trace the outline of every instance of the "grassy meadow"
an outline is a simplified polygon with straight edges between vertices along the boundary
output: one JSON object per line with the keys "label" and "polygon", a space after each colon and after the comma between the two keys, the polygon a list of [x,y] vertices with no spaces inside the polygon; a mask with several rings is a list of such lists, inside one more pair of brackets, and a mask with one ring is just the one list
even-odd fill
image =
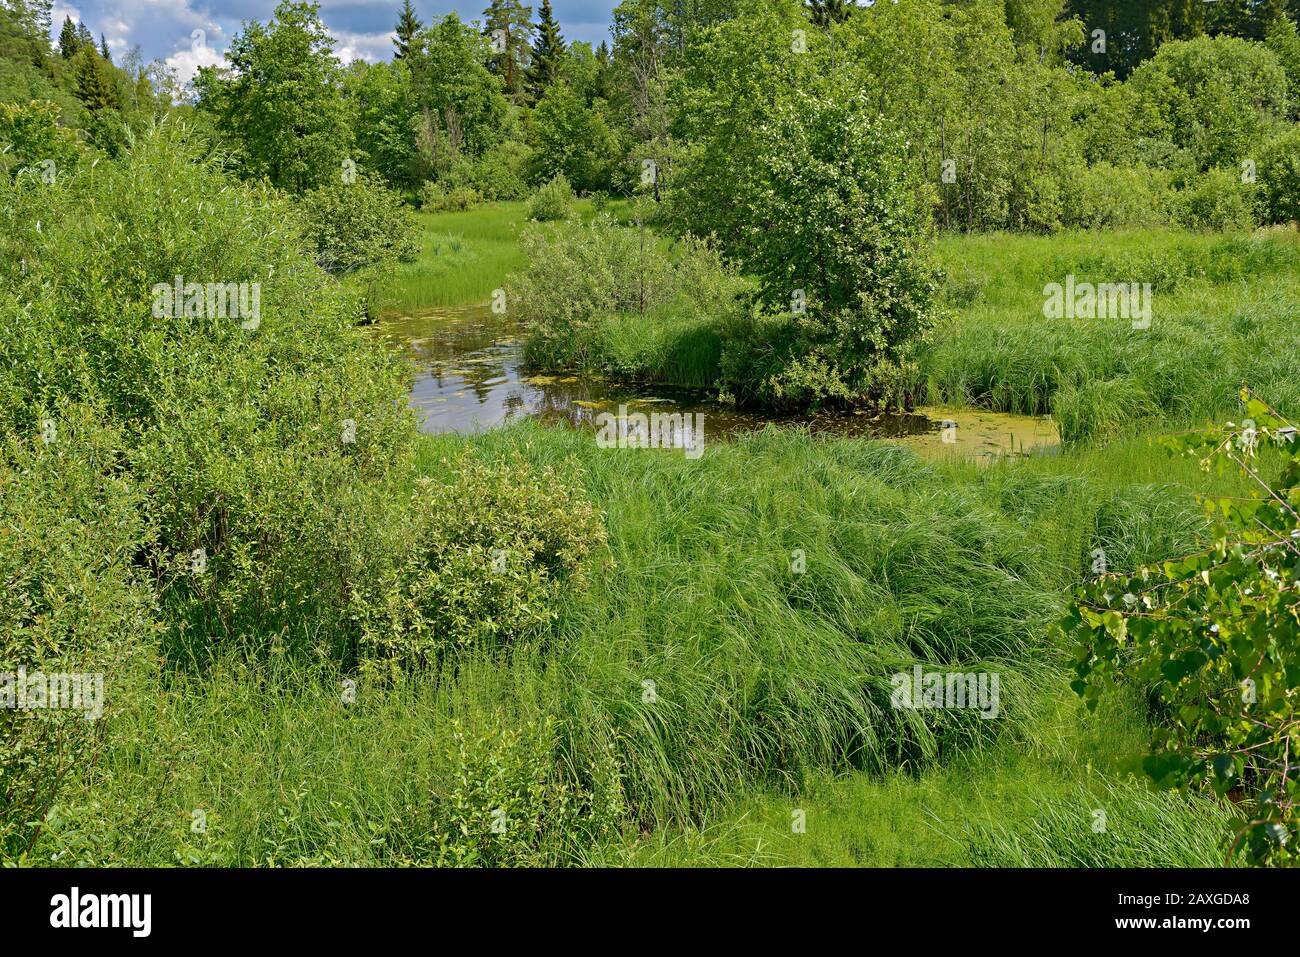
{"label": "grassy meadow", "polygon": [[[416,214],[419,228],[419,253],[413,261],[396,263],[371,282],[364,277],[360,280],[371,288],[378,314],[408,314],[441,307],[488,302],[506,276],[523,268],[527,260],[519,244],[519,234],[525,223],[525,203],[502,201],[466,211]],[[574,203],[579,216],[588,220],[595,214],[590,199]],[[612,202],[607,212],[619,219],[628,215],[626,202]]]}
{"label": "grassy meadow", "polygon": [[[357,676],[272,638],[268,657],[219,646],[199,671],[174,661],[149,678],[134,706],[109,713],[103,753],[74,779],[24,859],[33,862],[160,864],[400,864],[1217,866],[1231,810],[1208,798],[1154,793],[1135,773],[1153,718],[1139,691],[1091,716],[1068,687],[1067,654],[1048,635],[1096,547],[1118,568],[1189,551],[1206,531],[1194,493],[1242,489],[1153,447],[1159,431],[1228,409],[1227,382],[1205,380],[1200,352],[1218,329],[1236,337],[1221,347],[1253,370],[1246,340],[1260,322],[1280,336],[1297,303],[1293,233],[1220,238],[1165,233],[1125,236],[1119,248],[1156,256],[1199,250],[1202,273],[1176,278],[1152,328],[1158,347],[1110,330],[1060,329],[1040,315],[1044,279],[1085,264],[1095,237],[945,239],[941,250],[957,299],[951,324],[936,334],[923,368],[931,391],[947,400],[1021,411],[1060,410],[1061,392],[1129,376],[1142,389],[1162,390],[1137,414],[1125,404],[1101,427],[1069,432],[1061,454],[992,463],[922,459],[903,444],[813,437],[798,427],[770,429],[710,448],[702,459],[599,450],[585,434],[526,423],[476,436],[420,436],[412,452],[417,481],[452,482],[465,455],[488,464],[512,457],[565,476],[599,511],[608,533],[608,557],[588,590],[565,600],[552,627],[498,651],[479,649],[411,680]],[[394,286],[405,311],[482,300],[519,261],[515,207],[422,217],[424,256]],[[1000,674],[1002,691],[997,721],[966,711],[891,709],[889,675],[917,665]],[[487,831],[488,808],[526,823],[509,842]]]}

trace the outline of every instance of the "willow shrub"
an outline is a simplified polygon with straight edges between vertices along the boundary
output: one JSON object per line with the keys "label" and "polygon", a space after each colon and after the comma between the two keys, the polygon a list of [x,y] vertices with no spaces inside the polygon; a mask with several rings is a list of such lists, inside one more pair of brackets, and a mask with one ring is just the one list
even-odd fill
{"label": "willow shrub", "polygon": [[[238,183],[209,158],[185,126],[168,123],[142,137],[119,161],[82,165],[50,184],[28,179],[0,186],[0,271],[7,294],[0,296],[0,424],[25,435],[46,410],[66,400],[94,404],[122,435],[115,467],[129,472],[142,497],[140,511],[151,532],[140,555],[173,622],[173,642],[201,652],[212,639],[258,644],[273,637],[337,642],[345,638],[346,604],[356,581],[367,577],[389,526],[390,482],[399,481],[415,429],[403,401],[405,376],[399,360],[351,326],[355,303],[312,260],[288,202],[272,190]],[[207,283],[240,290],[238,315],[214,300]],[[180,276],[181,305],[159,289],[174,289]],[[204,290],[193,297],[184,289],[191,282]]]}
{"label": "willow shrub", "polygon": [[[534,476],[511,490],[472,468],[431,499],[434,515],[411,505],[414,420],[404,400],[408,372],[399,357],[353,326],[356,298],[321,269],[289,201],[273,190],[238,183],[204,154],[183,125],[165,124],[137,141],[120,161],[81,166],[52,184],[27,178],[0,186],[0,265],[7,293],[0,294],[0,427],[24,436],[63,402],[95,405],[120,437],[106,475],[126,474],[139,492],[138,518],[149,531],[133,557],[151,581],[167,625],[165,650],[175,660],[205,663],[219,643],[257,654],[280,649],[353,662],[364,625],[367,648],[392,661],[396,646],[411,653],[398,664],[420,664],[424,648],[383,632],[372,610],[376,582],[425,596],[410,612],[436,631],[441,648],[474,644],[485,627],[504,640],[550,620],[565,578],[587,555],[579,543],[593,521],[589,509],[569,508],[555,476]],[[462,539],[509,550],[517,562],[504,577],[456,551]],[[383,624],[397,627],[411,617],[394,611]],[[477,612],[496,614],[486,625]]]}
{"label": "willow shrub", "polygon": [[589,502],[573,493],[551,466],[531,467],[518,457],[485,463],[464,455],[448,466],[445,480],[420,479],[401,518],[407,553],[400,555],[356,603],[356,616],[362,625],[361,658],[373,665],[428,665],[451,653],[472,648],[496,648],[518,638],[541,632],[555,621],[566,589],[587,583],[588,570],[604,554],[605,530],[600,516]]}
{"label": "willow shrub", "polygon": [[[671,247],[650,232],[618,225],[603,214],[587,224],[569,223],[528,227],[520,238],[529,266],[506,283],[507,308],[528,323],[525,353],[531,363],[550,369],[593,369],[629,378],[708,386],[716,384],[722,333],[728,316],[736,314],[746,282],[727,268],[716,251],[703,241],[687,238]],[[687,368],[692,382],[679,381]]]}
{"label": "willow shrub", "polygon": [[386,188],[381,179],[365,172],[341,170],[336,180],[305,193],[298,206],[304,222],[304,233],[315,248],[318,263],[330,273],[348,273],[364,267],[392,261],[413,262],[419,251],[415,219],[398,194]]}
{"label": "willow shrub", "polygon": [[[127,700],[147,664],[149,643],[157,627],[152,595],[133,559],[147,539],[139,488],[114,469],[120,454],[120,434],[103,426],[91,410],[69,406],[49,411],[36,429],[0,436],[0,693],[12,697],[0,711],[0,860],[22,860],[40,834],[42,819],[59,798],[62,785],[92,760],[101,718]],[[51,708],[49,688],[38,676],[59,675],[59,708]],[[27,687],[33,678],[42,690]]]}
{"label": "willow shrub", "polygon": [[562,221],[571,218],[574,212],[575,195],[571,185],[563,173],[557,173],[553,178],[539,188],[527,202],[525,214],[527,219],[540,222]]}

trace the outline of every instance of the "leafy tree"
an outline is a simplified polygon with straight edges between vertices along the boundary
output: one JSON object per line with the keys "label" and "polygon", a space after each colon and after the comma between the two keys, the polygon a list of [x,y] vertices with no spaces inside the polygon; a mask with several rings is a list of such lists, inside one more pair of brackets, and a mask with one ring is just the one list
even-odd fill
{"label": "leafy tree", "polygon": [[517,0],[491,0],[491,4],[484,12],[483,34],[489,38],[492,54],[488,61],[491,70],[502,78],[506,92],[515,102],[519,101],[525,90],[526,71],[531,59],[531,39],[534,28],[531,22],[532,8],[524,5]]}
{"label": "leafy tree", "polygon": [[196,82],[200,108],[215,115],[217,127],[237,150],[246,176],[265,176],[273,185],[299,192],[338,177],[351,146],[352,135],[342,90],[340,65],[333,53],[333,40],[321,22],[318,4],[283,0],[269,23],[250,22],[233,41],[227,54],[229,69],[203,68]]}
{"label": "leafy tree", "polygon": [[724,380],[737,400],[788,409],[901,399],[899,371],[908,363],[907,350],[934,321],[935,277],[924,245],[928,214],[912,181],[902,140],[880,114],[879,98],[854,91],[855,81],[828,82],[822,41],[810,35],[808,53],[790,56],[791,30],[808,23],[800,6],[764,3],[712,30],[687,52],[681,89],[683,108],[674,132],[691,144],[669,183],[668,218],[679,230],[714,239],[727,256],[758,282],[757,304],[772,321],[732,338],[724,354]]}
{"label": "leafy tree", "polygon": [[1246,497],[1204,499],[1212,539],[1205,550],[1127,572],[1108,570],[1102,552],[1098,578],[1082,586],[1061,628],[1078,639],[1075,688],[1092,710],[1119,682],[1136,682],[1161,704],[1163,717],[1142,767],[1157,785],[1192,790],[1205,786],[1242,800],[1247,818],[1227,841],[1229,859],[1240,854],[1252,863],[1294,863],[1300,841],[1300,781],[1295,773],[1300,734],[1296,716],[1300,698],[1300,636],[1295,597],[1300,571],[1300,516],[1300,445],[1295,428],[1254,394],[1243,389],[1244,419],[1221,428],[1166,438],[1168,447],[1199,460],[1203,468],[1233,469],[1249,477],[1255,491]]}
{"label": "leafy tree", "polygon": [[[801,4],[790,3],[782,5],[761,3],[745,15],[709,32],[683,56],[681,73],[676,79],[679,106],[670,132],[676,140],[690,144],[690,157],[683,174],[685,187],[670,197],[670,214],[680,232],[691,231],[701,235],[738,236],[741,228],[738,208],[731,205],[731,190],[760,163],[758,135],[774,104],[793,89],[807,89],[816,83],[823,63],[817,58],[819,34],[809,37],[810,55],[790,56],[791,31],[808,26]],[[645,34],[638,46],[647,47],[654,37]]]}
{"label": "leafy tree", "polygon": [[343,85],[354,119],[353,128],[359,163],[381,175],[395,189],[417,189],[423,178],[416,141],[417,109],[410,74],[410,57],[372,64],[359,60],[350,64],[344,75]]}
{"label": "leafy tree", "polygon": [[617,151],[617,141],[599,109],[585,104],[566,82],[559,82],[549,87],[533,111],[529,125],[529,144],[534,152],[532,163],[534,181],[544,182],[561,173],[579,191],[609,190],[612,181],[613,164]]}
{"label": "leafy tree", "polygon": [[1270,26],[1277,20],[1286,16],[1286,0],[1218,0],[1208,6],[1205,16],[1207,32],[1214,36],[1224,34],[1258,41],[1264,39]]}
{"label": "leafy tree", "polygon": [[833,24],[845,22],[852,14],[853,6],[842,0],[808,0],[810,17],[813,24],[824,29],[828,28]]}
{"label": "leafy tree", "polygon": [[586,103],[590,104],[597,99],[608,99],[610,94],[608,51],[604,44],[600,48],[605,50],[603,58],[599,48],[594,51],[589,43],[576,41],[568,45],[559,65],[559,74]]}
{"label": "leafy tree", "polygon": [[508,109],[501,79],[491,73],[486,65],[489,49],[487,40],[452,13],[421,32],[416,51],[408,59],[418,119],[417,143],[421,158],[427,169],[436,174],[444,174],[454,165],[462,152],[477,156],[501,140]]}
{"label": "leafy tree", "polygon": [[1014,35],[1017,47],[1022,50],[1025,58],[1042,62],[1048,59],[1058,62],[1067,47],[1078,45],[1082,39],[1081,25],[1078,20],[1064,16],[1065,0],[1005,0],[1005,18]]}
{"label": "leafy tree", "polygon": [[1300,120],[1300,33],[1295,22],[1286,17],[1279,17],[1268,29],[1265,44],[1277,58],[1287,76],[1288,94],[1292,119]]}
{"label": "leafy tree", "polygon": [[396,50],[395,56],[398,60],[409,56],[417,36],[423,27],[414,9],[409,0],[403,0],[403,6],[395,30],[396,35],[394,42]]}
{"label": "leafy tree", "polygon": [[1265,138],[1285,115],[1287,79],[1275,55],[1264,46],[1233,37],[1220,36],[1165,43],[1152,59],[1135,71],[1128,84],[1139,98],[1141,120],[1147,137],[1163,140],[1189,152],[1200,170],[1216,166],[1234,166]]}
{"label": "leafy tree", "polygon": [[909,363],[908,350],[938,318],[933,301],[938,279],[925,247],[928,214],[909,185],[899,141],[860,94],[834,91],[826,93],[794,93],[777,104],[759,132],[759,166],[741,179],[729,198],[740,210],[739,234],[718,237],[724,251],[732,254],[744,272],[758,279],[758,303],[784,318],[766,374],[756,396],[767,404],[793,406],[827,403],[840,405],[901,400],[899,371]]}
{"label": "leafy tree", "polygon": [[539,9],[539,20],[535,29],[536,39],[533,45],[531,62],[527,76],[530,94],[536,101],[558,78],[566,51],[566,45],[561,35],[559,26],[554,17],[550,0],[543,0]]}

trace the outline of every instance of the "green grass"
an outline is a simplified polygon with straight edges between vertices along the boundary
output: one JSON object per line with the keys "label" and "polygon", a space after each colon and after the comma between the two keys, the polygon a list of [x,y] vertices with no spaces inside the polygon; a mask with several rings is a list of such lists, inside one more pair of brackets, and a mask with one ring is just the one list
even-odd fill
{"label": "green grass", "polygon": [[417,218],[421,229],[419,257],[414,263],[398,264],[394,277],[388,281],[377,303],[381,312],[408,314],[442,306],[484,303],[490,301],[494,289],[500,287],[506,275],[524,265],[516,237],[523,223],[523,203],[496,203],[468,211],[433,214],[420,213]]}
{"label": "green grass", "polygon": [[[525,202],[499,202],[460,212],[417,213],[420,230],[420,251],[415,262],[398,264],[392,277],[384,277],[382,289],[376,293],[376,305],[380,313],[410,314],[441,307],[488,303],[509,274],[527,265],[518,244],[518,234],[525,224]],[[576,205],[578,215],[584,219],[595,215],[589,200],[579,200]],[[616,218],[626,214],[626,202],[611,202],[610,211]]]}
{"label": "green grass", "polygon": [[[343,675],[325,664],[307,670],[276,655],[256,665],[226,655],[202,677],[172,675],[105,717],[106,750],[74,783],[37,848],[37,858],[93,863],[398,864],[440,860],[433,836],[448,825],[442,800],[464,775],[454,754],[453,722],[481,734],[557,721],[543,760],[546,773],[574,787],[589,787],[613,755],[622,780],[618,830],[538,832],[532,861],[883,863],[963,862],[953,842],[984,848],[982,862],[1006,861],[1013,850],[1036,862],[1054,853],[1035,824],[1047,808],[1080,810],[1079,787],[1116,789],[1118,814],[1172,815],[1166,833],[1189,835],[1183,858],[1107,846],[1115,860],[1208,860],[1220,820],[1201,803],[1180,810],[1120,781],[1112,770],[1141,747],[1141,715],[1089,728],[1075,709],[1046,629],[1098,541],[1122,564],[1186,548],[1200,527],[1187,490],[1206,481],[1191,463],[1161,458],[1142,438],[1083,453],[999,465],[927,464],[900,446],[774,430],[711,449],[697,462],[672,453],[600,450],[585,435],[526,424],[471,438],[429,437],[418,450],[419,470],[437,477],[463,444],[488,457],[514,448],[534,463],[563,465],[606,516],[613,562],[590,593],[570,603],[553,635],[502,655],[467,655],[451,670],[393,689],[361,683],[353,706],[340,702]],[[900,711],[890,708],[888,676],[916,662],[1002,675],[1001,718],[985,722],[969,711]],[[795,797],[810,814],[805,844],[776,839]],[[807,572],[792,575],[789,558],[796,547],[806,552]],[[195,808],[208,815],[205,835],[188,828]],[[1095,781],[1077,767],[1099,751],[1097,774]],[[465,812],[486,821],[492,797]]]}
{"label": "green grass", "polygon": [[[798,794],[764,791],[748,795],[728,814],[700,828],[663,831],[597,849],[590,863],[642,866],[951,867],[992,866],[1213,867],[1223,863],[1221,838],[1233,823],[1233,812],[1214,801],[1156,792],[1130,773],[1129,759],[1145,744],[1146,719],[1133,695],[1091,716],[1063,687],[1045,689],[1044,712],[1025,737],[915,773],[899,770],[876,776],[862,774],[819,778]],[[795,827],[798,812],[802,812],[802,831]]]}
{"label": "green grass", "polygon": [[[1300,407],[1300,386],[1289,366],[1300,345],[1300,234],[1274,229],[1247,236],[1202,235],[1158,229],[1123,233],[1072,234],[1049,237],[998,235],[946,237],[938,250],[949,276],[949,294],[956,308],[952,320],[935,332],[922,364],[931,400],[1022,413],[1055,413],[1065,439],[1116,437],[1140,422],[1165,417],[1206,419],[1231,409],[1244,382],[1283,407]],[[1122,319],[1047,319],[1043,313],[1045,283],[1063,283],[1070,273],[1080,282],[1150,282],[1154,288],[1152,328],[1138,331]]]}

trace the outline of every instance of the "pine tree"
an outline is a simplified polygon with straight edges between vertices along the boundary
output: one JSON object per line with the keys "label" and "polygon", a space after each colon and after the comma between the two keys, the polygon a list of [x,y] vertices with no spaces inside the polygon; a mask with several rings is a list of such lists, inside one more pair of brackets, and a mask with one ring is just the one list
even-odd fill
{"label": "pine tree", "polygon": [[100,55],[106,63],[112,64],[112,59],[104,34],[101,32],[100,45]]}
{"label": "pine tree", "polygon": [[71,59],[80,48],[80,43],[75,25],[68,16],[65,20],[60,32],[59,49],[61,56],[65,59]]}
{"label": "pine tree", "polygon": [[531,64],[528,71],[529,91],[534,100],[539,99],[548,87],[555,82],[559,75],[561,63],[567,47],[562,37],[549,0],[543,0],[539,10],[539,21],[535,29],[537,38],[533,46]]}
{"label": "pine tree", "polygon": [[491,0],[491,4],[484,12],[484,35],[491,38],[493,53],[489,60],[489,67],[503,78],[507,94],[517,102],[523,90],[525,71],[530,59],[530,36],[533,30],[531,21],[532,9],[516,0]]}
{"label": "pine tree", "polygon": [[10,22],[16,24],[27,38],[48,42],[50,28],[52,21],[52,0],[0,0],[0,4]]}
{"label": "pine tree", "polygon": [[422,24],[418,18],[410,0],[405,0],[395,30],[396,34],[395,43],[396,51],[395,58],[400,59],[409,58],[417,35],[422,28]]}
{"label": "pine tree", "polygon": [[1262,40],[1273,22],[1286,14],[1284,0],[1222,0],[1210,8],[1207,14],[1207,26],[1211,34],[1228,34],[1254,40]]}
{"label": "pine tree", "polygon": [[38,31],[43,38],[48,39],[52,23],[52,12],[53,0],[31,0],[29,7],[33,13]]}

